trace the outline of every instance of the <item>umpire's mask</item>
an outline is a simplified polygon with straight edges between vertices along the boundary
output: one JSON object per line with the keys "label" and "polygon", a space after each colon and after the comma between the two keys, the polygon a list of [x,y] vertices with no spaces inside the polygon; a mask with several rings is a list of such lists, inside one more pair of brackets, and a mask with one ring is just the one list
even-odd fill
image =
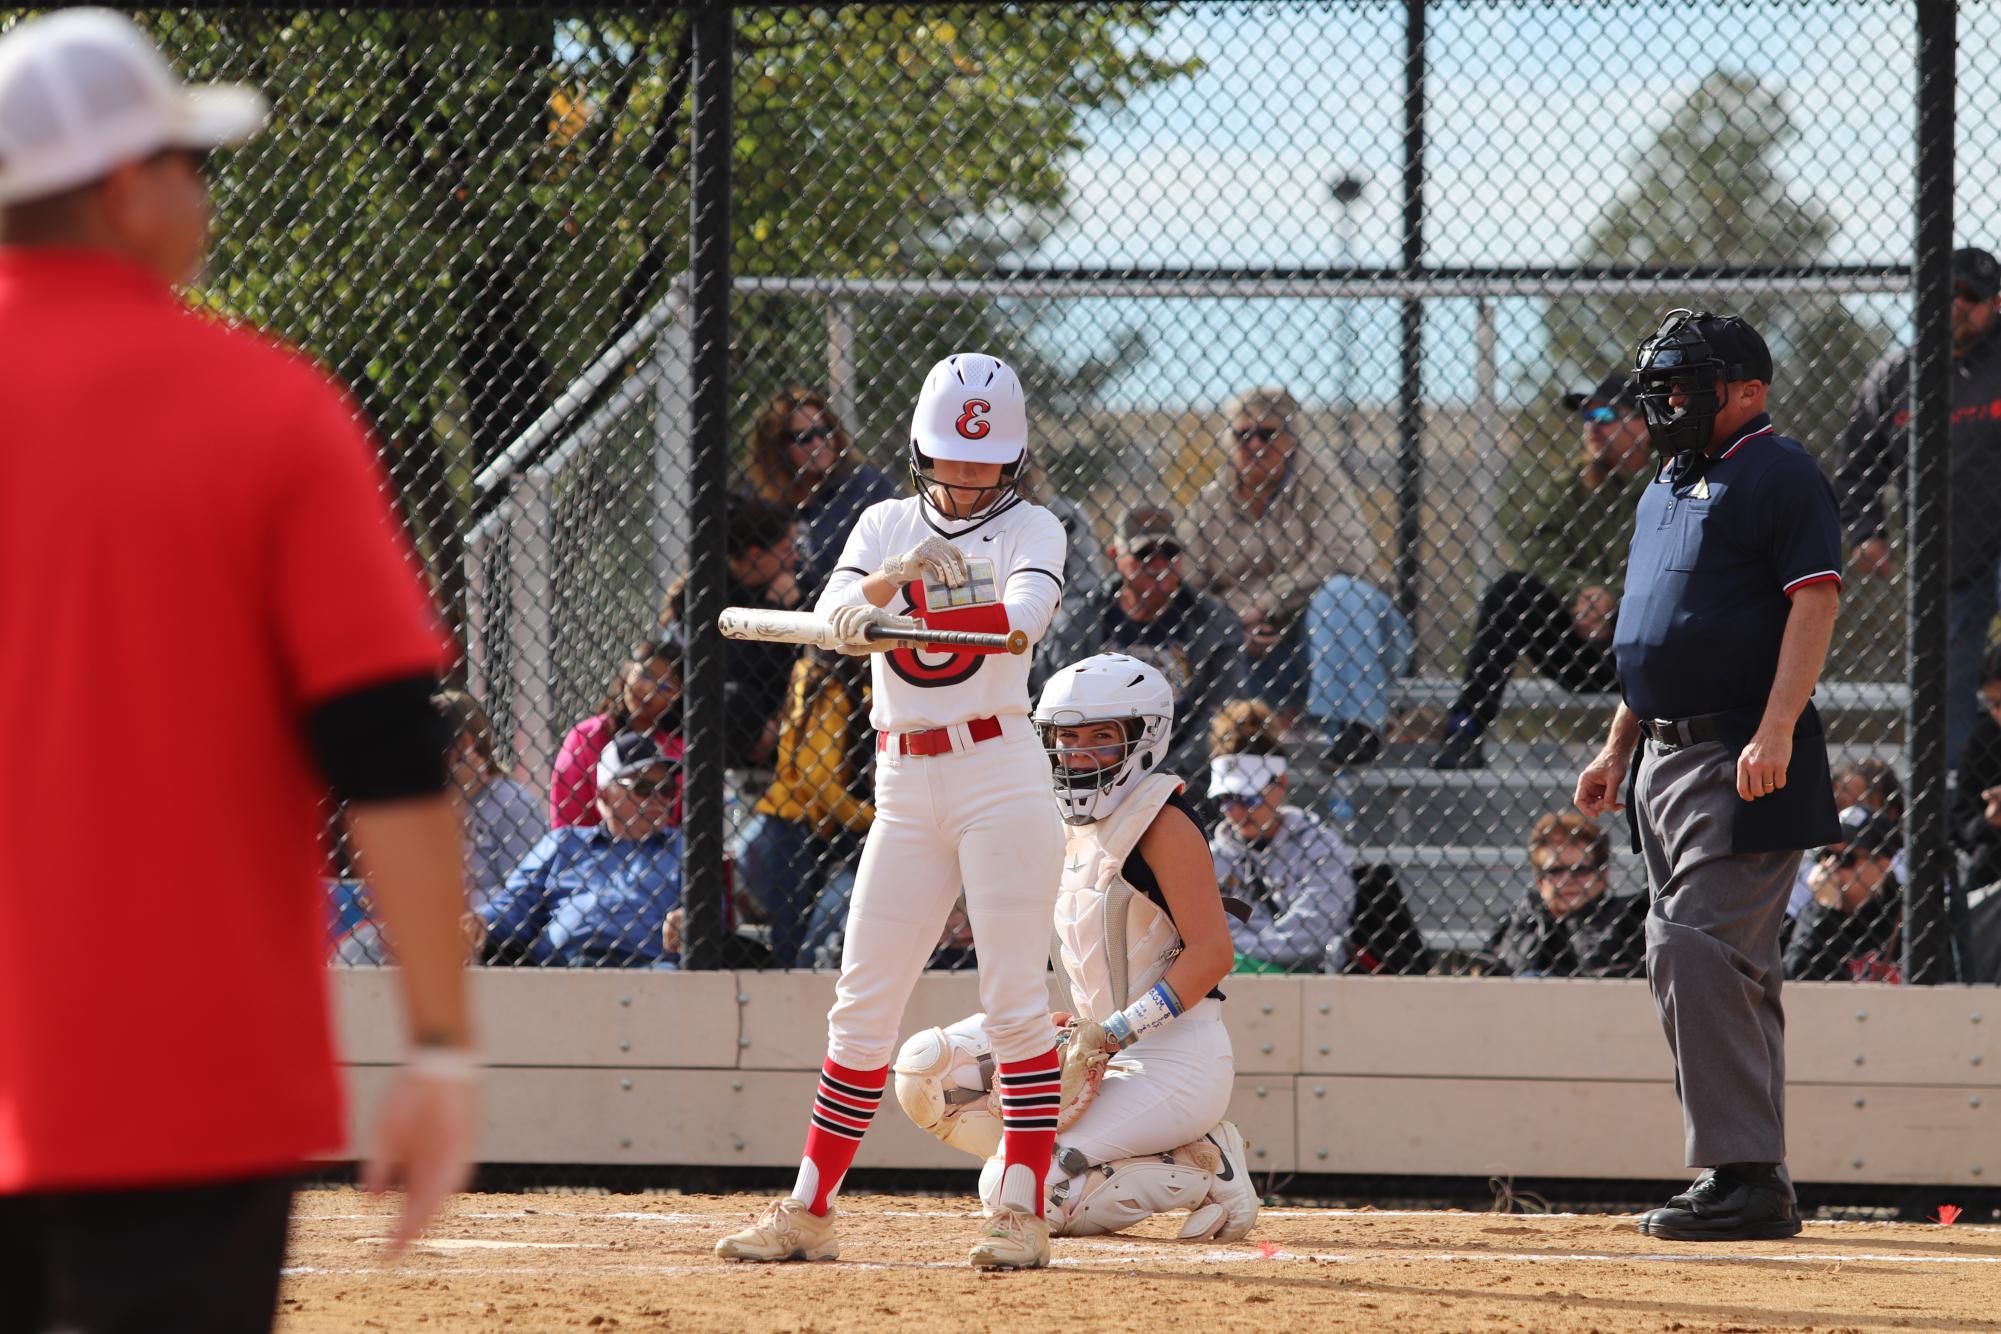
{"label": "umpire's mask", "polygon": [[1668,312],[1655,333],[1639,344],[1632,379],[1653,446],[1666,456],[1706,449],[1722,403],[1720,385],[1727,381],[1757,380],[1769,383],[1772,373],[1770,356],[1761,337],[1741,317],[1678,309]]}

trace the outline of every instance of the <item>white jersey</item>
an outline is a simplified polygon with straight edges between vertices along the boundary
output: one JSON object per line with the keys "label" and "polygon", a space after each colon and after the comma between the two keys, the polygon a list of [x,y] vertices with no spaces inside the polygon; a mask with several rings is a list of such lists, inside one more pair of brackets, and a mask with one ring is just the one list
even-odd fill
{"label": "white jersey", "polygon": [[[953,523],[917,497],[882,501],[862,512],[815,607],[823,614],[838,606],[864,604],[861,582],[887,559],[908,551],[933,533],[950,541],[967,557],[968,580],[953,590],[932,579],[906,584],[885,610],[915,616],[933,628],[984,632],[1025,631],[1032,645],[1042,637],[1060,603],[1067,538],[1059,520],[1043,507],[1021,500],[989,518]],[[988,716],[1027,715],[1031,709],[1028,687],[1030,655],[957,650],[931,651],[921,644],[872,655],[873,704],[869,721],[880,733],[932,729]]]}
{"label": "white jersey", "polygon": [[1081,1014],[1097,1018],[1122,1009],[1164,975],[1183,943],[1169,915],[1124,879],[1121,872],[1126,860],[1168,801],[1183,785],[1171,774],[1157,773],[1146,776],[1105,820],[1069,827],[1065,869],[1054,916],[1059,955],[1073,1001]]}

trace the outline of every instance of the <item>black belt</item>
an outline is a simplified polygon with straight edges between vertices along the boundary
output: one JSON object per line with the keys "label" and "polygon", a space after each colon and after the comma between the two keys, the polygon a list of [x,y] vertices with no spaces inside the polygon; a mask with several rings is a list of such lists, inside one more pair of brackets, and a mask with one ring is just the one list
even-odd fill
{"label": "black belt", "polygon": [[1722,739],[1720,721],[1725,715],[1713,714],[1678,720],[1638,719],[1639,725],[1644,735],[1664,747],[1677,748]]}

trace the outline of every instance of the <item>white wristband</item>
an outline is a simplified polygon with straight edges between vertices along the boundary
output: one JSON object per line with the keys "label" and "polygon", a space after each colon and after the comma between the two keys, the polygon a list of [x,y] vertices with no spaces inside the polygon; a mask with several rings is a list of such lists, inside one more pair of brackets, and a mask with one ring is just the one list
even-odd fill
{"label": "white wristband", "polygon": [[412,1074],[436,1080],[455,1082],[472,1082],[478,1077],[480,1063],[473,1049],[460,1047],[423,1046],[413,1049],[405,1062],[405,1069]]}

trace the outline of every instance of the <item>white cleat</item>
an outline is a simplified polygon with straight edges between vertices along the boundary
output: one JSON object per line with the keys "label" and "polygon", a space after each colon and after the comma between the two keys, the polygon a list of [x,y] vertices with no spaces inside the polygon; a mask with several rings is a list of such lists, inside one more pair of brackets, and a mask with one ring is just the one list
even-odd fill
{"label": "white cleat", "polygon": [[718,1240],[714,1253],[723,1260],[764,1262],[835,1260],[840,1252],[835,1227],[835,1211],[831,1209],[825,1217],[813,1215],[807,1203],[787,1196],[770,1206],[752,1226]]}
{"label": "white cleat", "polygon": [[1050,1224],[1046,1218],[1036,1216],[1033,1212],[1002,1205],[987,1219],[982,1237],[971,1249],[969,1259],[972,1266],[981,1269],[1018,1269],[1046,1267],[1050,1261]]}
{"label": "white cleat", "polygon": [[1175,1152],[1178,1156],[1193,1149],[1190,1158],[1207,1158],[1202,1149],[1210,1149],[1220,1160],[1220,1165],[1211,1168],[1211,1188],[1205,1201],[1194,1210],[1179,1234],[1182,1239],[1242,1240],[1256,1223],[1260,1201],[1251,1177],[1246,1141],[1233,1123],[1225,1120],[1200,1140]]}

